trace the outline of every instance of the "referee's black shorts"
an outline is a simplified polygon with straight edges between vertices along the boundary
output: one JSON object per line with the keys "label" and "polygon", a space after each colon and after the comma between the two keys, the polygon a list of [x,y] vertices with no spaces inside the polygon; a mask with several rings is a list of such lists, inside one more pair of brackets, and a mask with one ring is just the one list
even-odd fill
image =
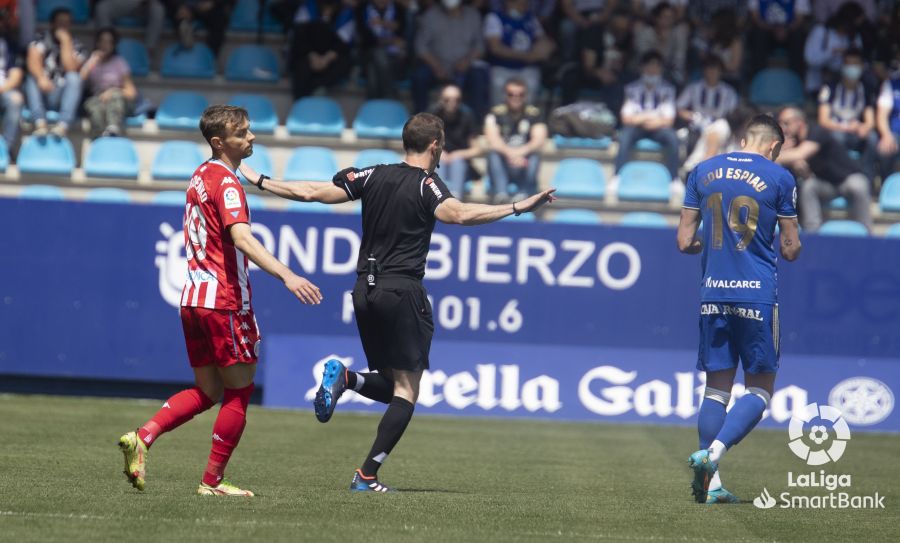
{"label": "referee's black shorts", "polygon": [[368,362],[369,369],[375,371],[387,368],[408,371],[424,370],[429,368],[429,353],[434,330],[432,309],[421,281],[413,277],[401,276],[378,276],[375,287],[368,287],[365,276],[361,274],[352,292],[352,299],[361,340]]}

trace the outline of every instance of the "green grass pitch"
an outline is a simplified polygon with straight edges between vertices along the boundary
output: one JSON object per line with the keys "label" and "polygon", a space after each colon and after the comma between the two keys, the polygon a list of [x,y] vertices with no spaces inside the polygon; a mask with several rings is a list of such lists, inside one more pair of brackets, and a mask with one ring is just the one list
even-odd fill
{"label": "green grass pitch", "polygon": [[[751,504],[708,507],[691,502],[686,459],[697,443],[693,428],[448,418],[421,416],[414,419],[405,437],[382,470],[382,480],[405,491],[389,495],[359,495],[348,492],[349,479],[371,444],[378,418],[339,411],[327,426],[316,422],[311,412],[268,410],[252,405],[243,440],[229,467],[228,478],[259,493],[251,500],[195,496],[208,451],[215,409],[160,439],[150,452],[146,492],[137,492],[126,482],[116,441],[119,435],[141,423],[157,409],[160,402],[0,395],[0,541],[363,541],[367,542],[570,541],[900,541],[900,435],[855,433],[842,459],[827,471],[852,474],[852,494],[879,493],[886,497],[884,510],[780,509],[759,510]],[[813,471],[788,451],[786,430],[758,430],[727,455],[721,469],[726,487],[749,502],[764,486],[774,495],[787,489],[787,474]]]}

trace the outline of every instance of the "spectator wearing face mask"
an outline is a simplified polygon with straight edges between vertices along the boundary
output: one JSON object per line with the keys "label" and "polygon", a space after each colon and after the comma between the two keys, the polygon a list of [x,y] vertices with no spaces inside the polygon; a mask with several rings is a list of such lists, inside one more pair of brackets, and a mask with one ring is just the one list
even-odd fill
{"label": "spectator wearing face mask", "polygon": [[858,49],[852,48],[844,51],[840,79],[835,82],[823,85],[819,93],[818,124],[848,149],[858,153],[858,162],[863,172],[870,179],[874,179],[878,139],[875,127],[875,95],[862,81],[864,66],[862,54]]}
{"label": "spectator wearing face mask", "polygon": [[807,38],[804,50],[804,56],[807,64],[806,79],[806,91],[811,92],[817,92],[826,81],[833,79],[833,75],[840,72],[843,52],[852,46],[861,50],[863,43],[858,31],[865,19],[865,15],[861,7],[855,2],[847,2],[833,15],[825,25],[816,25],[812,30]]}

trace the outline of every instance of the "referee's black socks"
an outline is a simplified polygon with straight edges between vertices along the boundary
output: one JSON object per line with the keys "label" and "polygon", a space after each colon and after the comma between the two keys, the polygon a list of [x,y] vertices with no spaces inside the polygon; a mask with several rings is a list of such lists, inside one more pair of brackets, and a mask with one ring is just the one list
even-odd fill
{"label": "referee's black socks", "polygon": [[391,401],[378,427],[377,434],[371,450],[361,468],[362,474],[368,477],[375,477],[379,469],[402,436],[412,417],[415,408],[414,404],[401,397],[395,396]]}
{"label": "referee's black socks", "polygon": [[351,389],[365,397],[386,404],[390,403],[393,397],[394,387],[393,381],[387,379],[379,373],[375,372],[367,373],[359,373],[347,371],[347,388]]}

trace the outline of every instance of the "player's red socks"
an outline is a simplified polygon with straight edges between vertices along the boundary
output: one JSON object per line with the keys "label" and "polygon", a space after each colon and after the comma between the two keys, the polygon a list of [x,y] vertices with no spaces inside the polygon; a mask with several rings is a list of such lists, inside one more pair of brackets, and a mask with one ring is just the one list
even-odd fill
{"label": "player's red socks", "polygon": [[208,398],[198,386],[182,391],[172,396],[164,403],[162,408],[146,423],[138,431],[138,437],[149,447],[163,433],[170,431],[187,422],[200,413],[210,408],[215,402]]}
{"label": "player's red socks", "polygon": [[225,468],[233,451],[239,442],[246,423],[246,413],[250,398],[254,388],[254,383],[242,389],[225,389],[221,408],[214,424],[212,447],[207,468],[203,476],[203,483],[212,486],[217,486],[222,480]]}

